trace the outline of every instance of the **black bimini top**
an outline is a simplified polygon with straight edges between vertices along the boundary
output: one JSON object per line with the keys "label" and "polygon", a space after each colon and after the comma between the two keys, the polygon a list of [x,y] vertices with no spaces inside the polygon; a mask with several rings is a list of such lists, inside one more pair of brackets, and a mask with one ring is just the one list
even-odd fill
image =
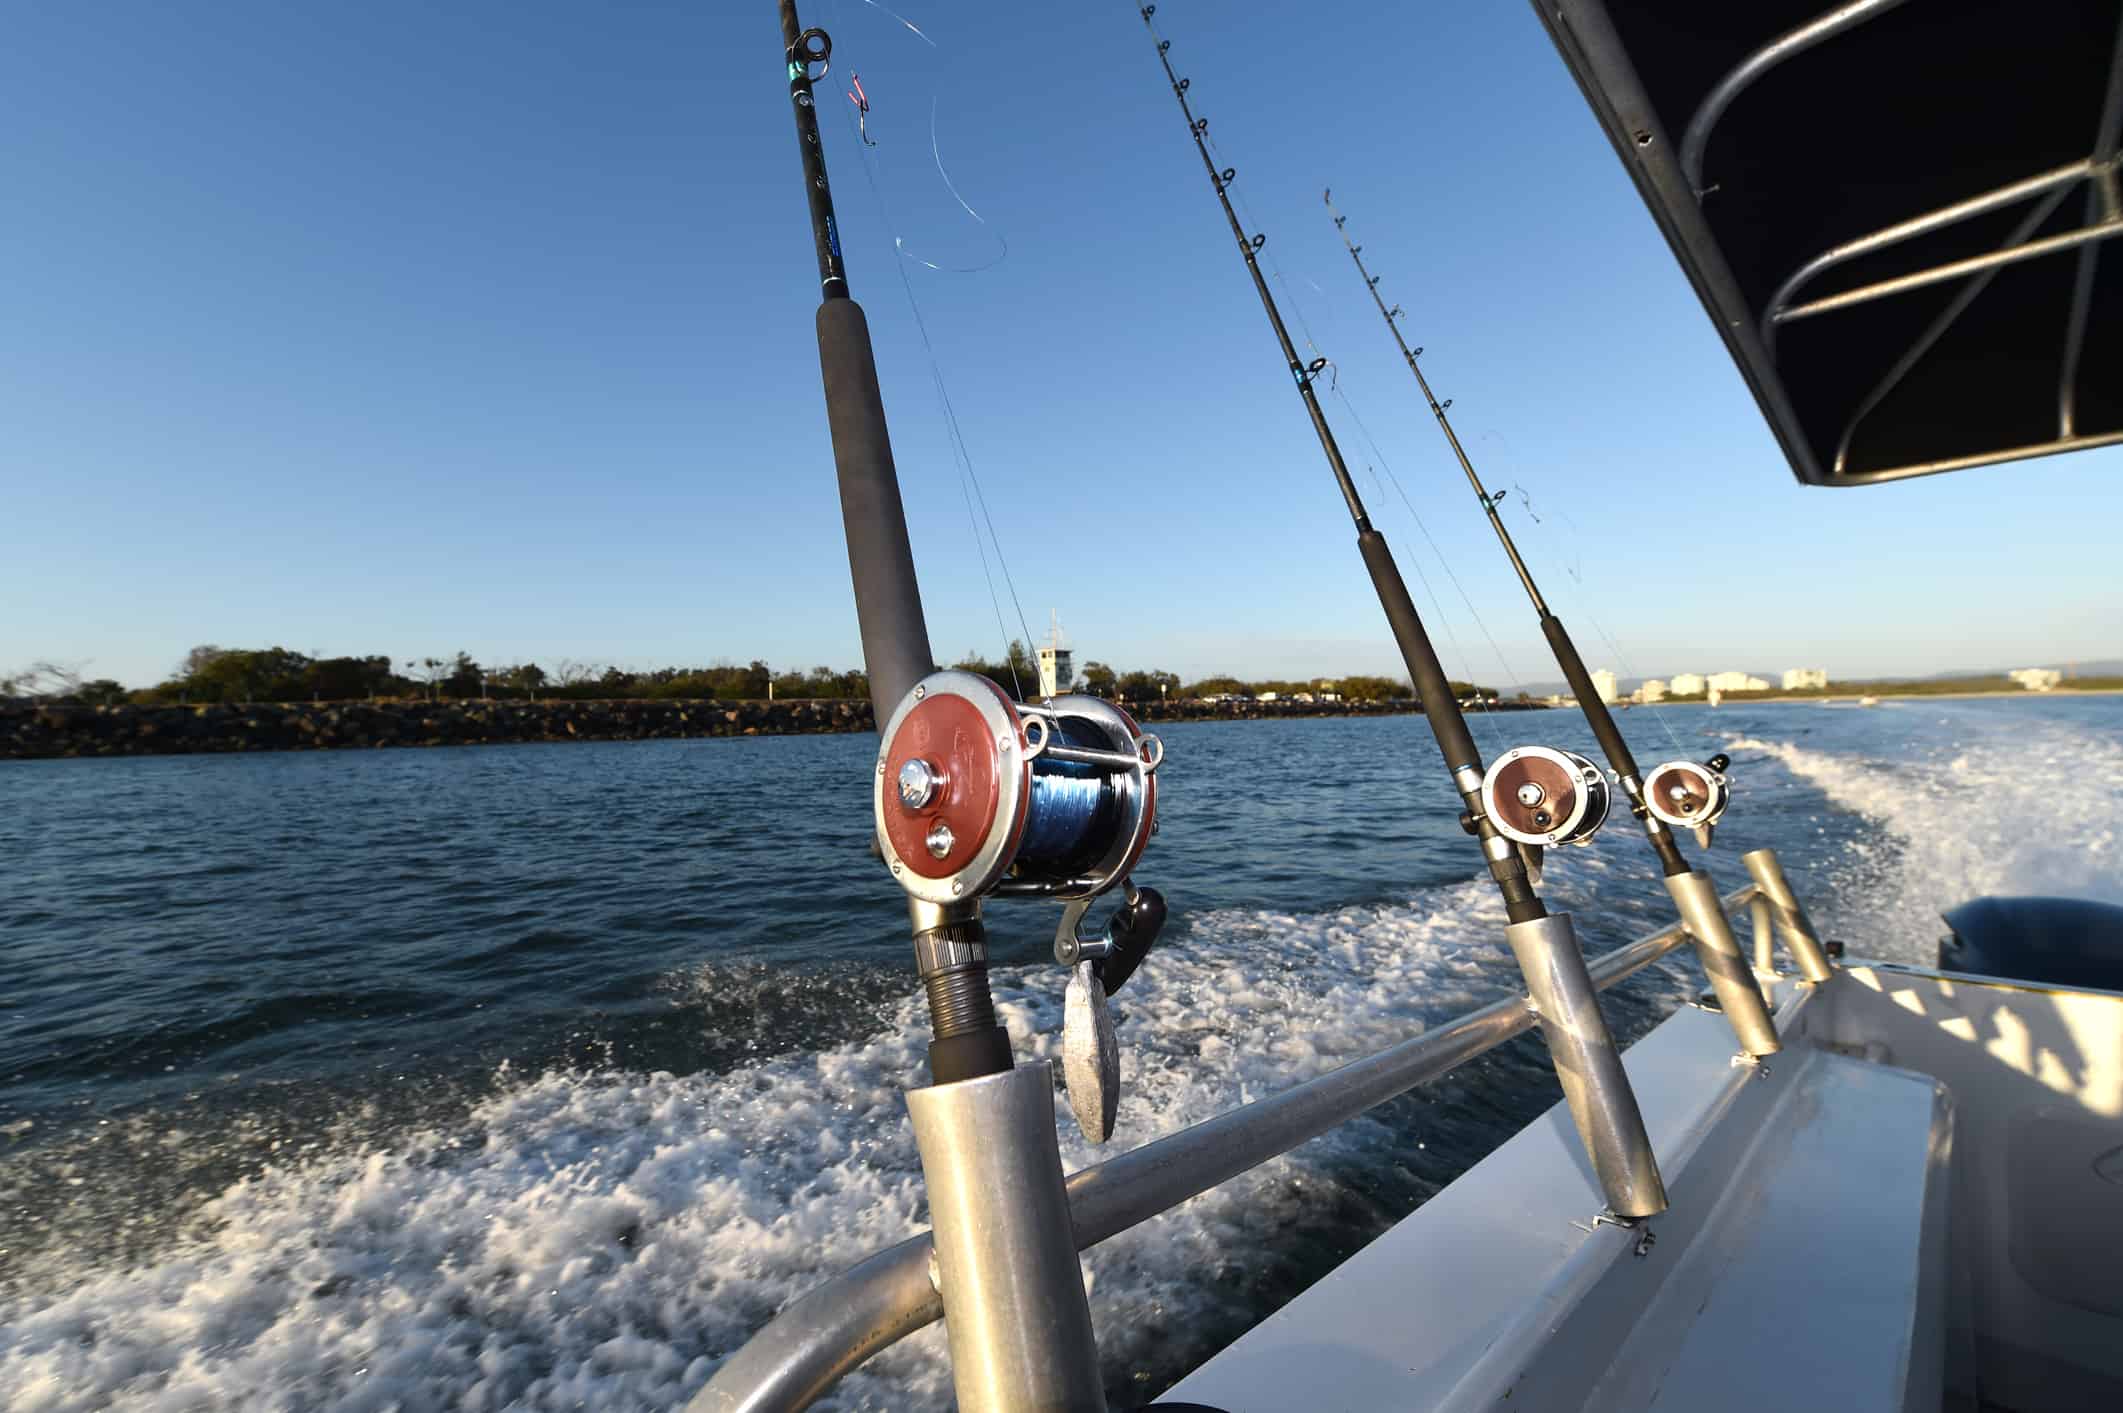
{"label": "black bimini top", "polygon": [[1540,14],[1739,365],[1801,481],[1852,486],[2123,442],[2123,244],[2118,142],[2123,126],[2123,4],[2115,0],[2021,0],[2012,4],[1895,0],[1534,0]]}

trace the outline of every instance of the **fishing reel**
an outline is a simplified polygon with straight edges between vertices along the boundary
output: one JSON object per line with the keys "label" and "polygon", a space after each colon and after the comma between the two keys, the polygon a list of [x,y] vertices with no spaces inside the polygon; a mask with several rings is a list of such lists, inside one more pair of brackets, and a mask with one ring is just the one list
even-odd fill
{"label": "fishing reel", "polygon": [[[939,906],[966,905],[990,896],[1050,898],[1066,902],[1054,954],[1070,971],[1062,1046],[1072,1108],[1087,1135],[1100,1142],[1110,1133],[1117,1105],[1119,1056],[1105,997],[1124,983],[1151,947],[1166,912],[1154,889],[1136,887],[1129,877],[1156,827],[1156,772],[1163,759],[1163,745],[1120,708],[1094,697],[1069,693],[1036,704],[1016,702],[989,678],[965,671],[943,669],[922,679],[894,711],[883,732],[872,792],[878,847],[895,878],[914,899]],[[1101,936],[1085,937],[1083,923],[1094,900],[1118,885],[1127,897]]]}
{"label": "fishing reel", "polygon": [[1703,764],[1679,759],[1661,764],[1650,771],[1644,783],[1643,803],[1655,818],[1671,827],[1692,829],[1701,847],[1710,847],[1715,825],[1730,803],[1730,785],[1724,773],[1730,758],[1719,753]]}
{"label": "fishing reel", "polygon": [[1587,844],[1605,822],[1612,799],[1606,776],[1586,756],[1540,745],[1509,749],[1493,762],[1484,776],[1480,792],[1483,809],[1500,834],[1519,844],[1538,848]]}
{"label": "fishing reel", "polygon": [[1157,737],[1141,733],[1125,711],[1091,696],[1063,695],[1036,705],[1017,703],[985,676],[947,669],[924,678],[899,705],[883,732],[872,799],[880,848],[894,876],[913,897],[943,906],[991,895],[1090,900],[1126,878],[1155,828],[1155,773],[1164,751]]}

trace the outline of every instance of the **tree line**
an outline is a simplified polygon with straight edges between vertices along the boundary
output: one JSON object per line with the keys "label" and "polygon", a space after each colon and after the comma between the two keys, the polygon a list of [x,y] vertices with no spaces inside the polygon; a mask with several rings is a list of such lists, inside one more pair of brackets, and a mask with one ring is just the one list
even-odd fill
{"label": "tree line", "polygon": [[[190,650],[164,682],[138,689],[58,663],[42,662],[0,678],[0,699],[25,699],[58,704],[223,704],[425,699],[669,699],[743,701],[773,699],[866,699],[868,676],[860,669],[777,670],[763,660],[644,670],[564,658],[548,669],[535,662],[484,665],[462,650],[449,657],[313,656],[280,647],[241,650],[203,644]],[[1310,680],[1249,680],[1222,673],[1187,682],[1165,669],[1119,669],[1091,660],[1070,687],[1110,699],[1138,703],[1225,697],[1332,695],[1357,703],[1411,698],[1406,680],[1366,675]],[[971,651],[950,665],[986,676],[1017,697],[1038,695],[1037,658],[1014,640],[999,661]],[[1461,698],[1495,693],[1471,684],[1453,683]]]}

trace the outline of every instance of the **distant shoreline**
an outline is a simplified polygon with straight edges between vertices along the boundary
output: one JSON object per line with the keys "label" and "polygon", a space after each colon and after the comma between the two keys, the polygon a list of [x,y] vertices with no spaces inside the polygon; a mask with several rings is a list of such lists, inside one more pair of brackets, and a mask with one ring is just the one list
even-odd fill
{"label": "distant shoreline", "polygon": [[[395,748],[871,732],[875,729],[869,701],[848,699],[743,701],[626,699],[605,701],[444,699],[324,703],[66,706],[0,702],[0,760]],[[1159,721],[1248,720],[1397,715],[1416,711],[1409,701],[1336,703],[1181,701],[1135,708]]]}
{"label": "distant shoreline", "polygon": [[[1887,690],[1859,693],[1812,695],[1763,694],[1726,695],[1724,705],[1744,705],[1779,703],[1856,704],[1862,696],[1883,700],[2047,699],[2123,695],[2123,687],[2101,687],[2073,688],[2060,686],[2043,692],[2020,689],[1990,689],[1967,691],[1920,691],[1898,692]],[[1655,703],[1628,703],[1629,706],[1685,707],[1710,705],[1704,698],[1690,697],[1681,699],[1667,698]]]}
{"label": "distant shoreline", "polygon": [[[826,699],[795,701],[634,700],[576,701],[459,700],[182,706],[125,704],[99,707],[0,703],[0,760],[327,750],[856,733],[875,730],[868,701]],[[1185,701],[1128,705],[1147,726],[1204,721],[1331,719],[1420,714],[1412,701],[1319,703]],[[2123,688],[2103,687],[2032,693],[1995,690],[1872,695],[1897,701],[2115,696]],[[1729,705],[1802,703],[1856,705],[1852,696],[1778,696],[1729,699]],[[1543,703],[1502,702],[1490,711],[1552,710]],[[1708,706],[1693,698],[1648,706]]]}

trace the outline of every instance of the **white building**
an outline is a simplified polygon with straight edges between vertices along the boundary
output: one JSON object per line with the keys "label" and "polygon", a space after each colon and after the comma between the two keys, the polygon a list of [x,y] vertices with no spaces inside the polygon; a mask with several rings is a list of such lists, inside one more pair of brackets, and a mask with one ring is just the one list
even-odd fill
{"label": "white building", "polygon": [[1782,686],[1784,690],[1797,690],[1825,688],[1828,682],[1828,677],[1825,669],[1811,668],[1794,668],[1785,670],[1782,676]]}
{"label": "white building", "polygon": [[1707,687],[1725,693],[1763,691],[1769,689],[1770,685],[1766,680],[1740,671],[1726,671],[1710,675],[1707,680]]}
{"label": "white building", "polygon": [[1633,700],[1643,704],[1653,704],[1664,700],[1667,694],[1667,683],[1659,679],[1647,679],[1633,695]]}
{"label": "white building", "polygon": [[1600,701],[1611,705],[1619,699],[1618,678],[1612,671],[1604,668],[1592,672],[1591,679]]}
{"label": "white building", "polygon": [[2029,668],[2016,670],[2007,674],[2010,679],[2018,683],[2027,691],[2045,692],[2055,687],[2062,679],[2062,673],[2052,669]]}
{"label": "white building", "polygon": [[1706,677],[1695,673],[1681,673],[1672,678],[1668,686],[1669,693],[1675,696],[1699,696],[1705,693],[1707,686]]}
{"label": "white building", "polygon": [[1040,697],[1046,698],[1070,691],[1074,685],[1073,650],[1064,645],[1057,616],[1050,614],[1050,637],[1048,642],[1037,650]]}

